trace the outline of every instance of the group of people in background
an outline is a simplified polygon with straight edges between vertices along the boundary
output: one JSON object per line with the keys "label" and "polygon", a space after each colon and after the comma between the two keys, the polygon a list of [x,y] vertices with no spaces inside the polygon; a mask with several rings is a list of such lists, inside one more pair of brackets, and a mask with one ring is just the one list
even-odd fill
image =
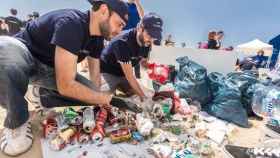
{"label": "group of people in background", "polygon": [[10,15],[6,17],[0,17],[0,35],[7,35],[12,36],[19,32],[20,30],[24,28],[27,23],[39,17],[40,16],[38,12],[33,12],[32,14],[28,14],[27,19],[28,20],[22,20],[18,17],[18,13],[17,9],[12,8],[11,10],[10,8]]}
{"label": "group of people in background", "polygon": [[219,32],[214,31],[210,31],[208,34],[208,49],[215,49],[217,50],[221,48],[222,46],[222,40],[224,36],[224,32],[222,31],[217,31]]}

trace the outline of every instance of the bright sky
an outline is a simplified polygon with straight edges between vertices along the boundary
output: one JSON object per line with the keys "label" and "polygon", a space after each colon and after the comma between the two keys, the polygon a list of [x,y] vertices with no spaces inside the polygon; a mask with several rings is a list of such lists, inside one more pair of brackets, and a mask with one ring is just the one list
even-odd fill
{"label": "bright sky", "polygon": [[[197,42],[207,40],[207,32],[214,29],[219,30],[224,30],[226,36],[225,37],[224,44],[228,46],[233,44],[233,46],[258,38],[266,42],[280,33],[280,23],[279,19],[280,9],[280,0],[171,0],[141,0],[145,10],[149,12],[154,11],[163,17],[165,27],[164,32],[164,36],[170,33],[179,46],[183,40],[188,46],[195,47]],[[51,10],[63,8],[77,8],[84,11],[90,7],[86,0],[2,0],[0,8],[0,16],[7,16],[11,7],[18,9],[21,18],[25,18],[27,14],[37,10],[41,14],[45,13]]]}

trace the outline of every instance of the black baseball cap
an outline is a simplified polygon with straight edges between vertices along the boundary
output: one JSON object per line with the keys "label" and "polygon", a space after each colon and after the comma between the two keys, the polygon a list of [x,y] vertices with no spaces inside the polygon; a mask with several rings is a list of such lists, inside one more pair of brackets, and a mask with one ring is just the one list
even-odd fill
{"label": "black baseball cap", "polygon": [[128,7],[127,3],[123,2],[125,1],[119,0],[89,0],[87,1],[93,5],[96,2],[103,2],[108,5],[111,9],[119,15],[125,22],[127,25],[128,19]]}
{"label": "black baseball cap", "polygon": [[143,17],[142,21],[141,21],[144,28],[148,33],[151,37],[155,39],[154,44],[159,46],[162,39],[162,34],[163,28],[162,30],[163,24],[163,22],[159,15],[158,15],[155,13],[148,13]]}

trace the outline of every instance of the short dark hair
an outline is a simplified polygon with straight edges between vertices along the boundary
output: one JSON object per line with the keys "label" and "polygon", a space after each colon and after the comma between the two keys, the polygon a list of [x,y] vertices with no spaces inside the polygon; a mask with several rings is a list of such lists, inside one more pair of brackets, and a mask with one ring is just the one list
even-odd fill
{"label": "short dark hair", "polygon": [[13,8],[12,9],[11,7],[10,12],[12,15],[17,15],[17,10]]}

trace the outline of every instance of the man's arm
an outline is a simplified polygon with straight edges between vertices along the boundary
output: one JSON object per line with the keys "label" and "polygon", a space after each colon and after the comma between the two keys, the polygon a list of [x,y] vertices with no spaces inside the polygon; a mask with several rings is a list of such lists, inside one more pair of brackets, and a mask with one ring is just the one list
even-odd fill
{"label": "man's arm", "polygon": [[101,84],[100,66],[100,60],[95,58],[89,57],[87,57],[89,66],[89,72],[91,81],[96,85],[98,89],[100,88]]}
{"label": "man's arm", "polygon": [[75,80],[76,75],[77,71],[77,56],[62,48],[63,47],[56,46],[55,55],[55,64],[56,80],[58,91],[61,95],[62,95],[82,101],[91,104],[109,105],[111,100],[111,95],[107,94],[101,93],[94,91],[80,83]]}
{"label": "man's arm", "polygon": [[140,17],[141,20],[144,16],[144,10],[140,2],[140,0],[135,0],[134,2],[137,8],[138,13]]}
{"label": "man's arm", "polygon": [[140,86],[133,73],[133,68],[131,64],[127,63],[121,63],[121,66],[126,78],[128,81],[130,85],[135,92],[141,99],[142,101],[145,97],[145,95]]}

